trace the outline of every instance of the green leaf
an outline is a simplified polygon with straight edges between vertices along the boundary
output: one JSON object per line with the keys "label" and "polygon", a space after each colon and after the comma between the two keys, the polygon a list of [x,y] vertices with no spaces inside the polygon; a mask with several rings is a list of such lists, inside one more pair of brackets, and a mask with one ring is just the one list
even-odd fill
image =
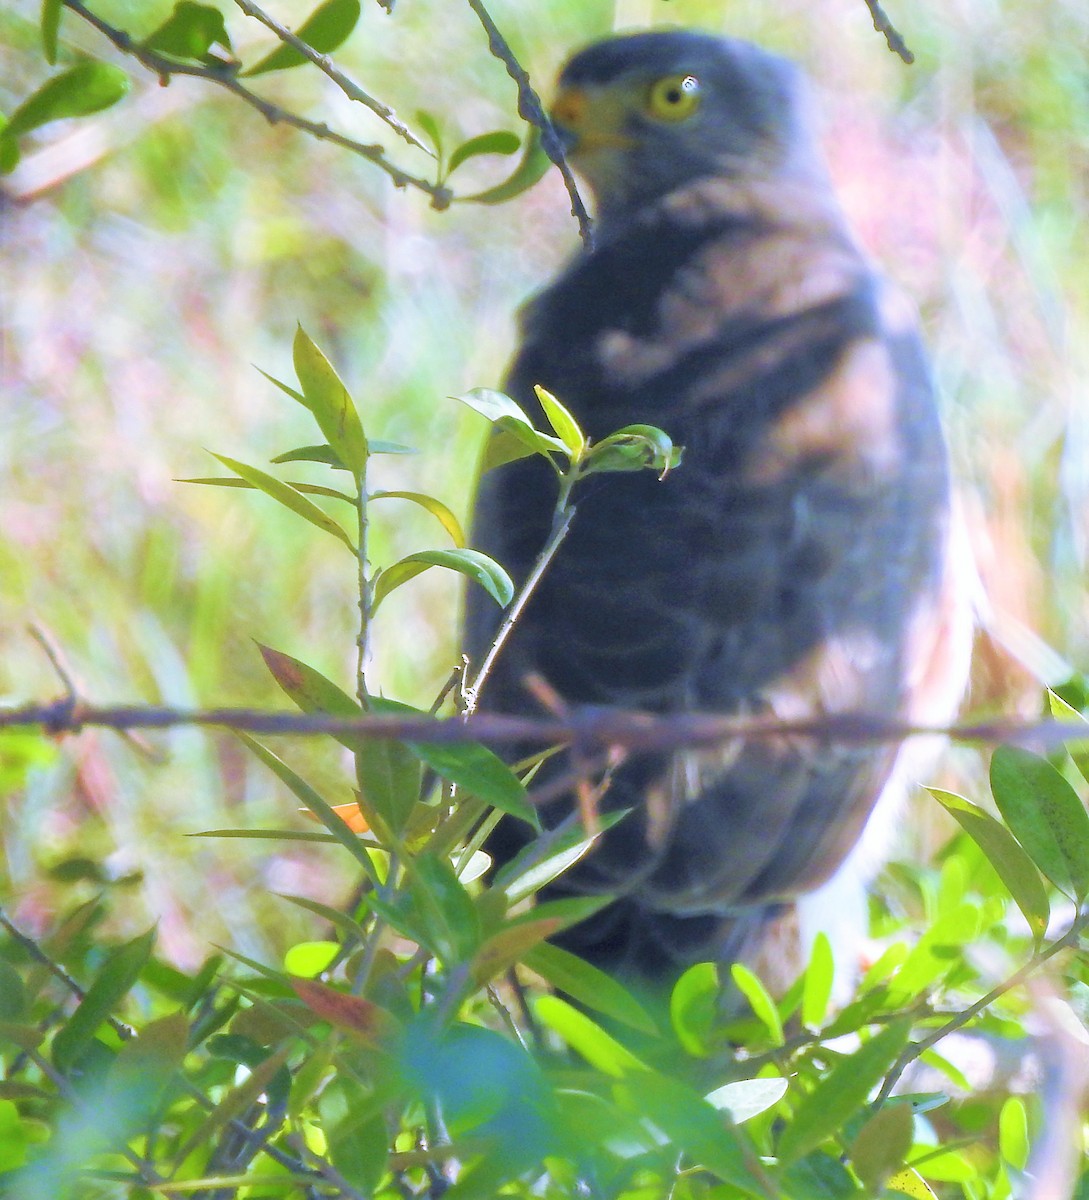
{"label": "green leaf", "polygon": [[189,1032],[189,1023],[183,1011],[176,1011],[145,1024],[136,1037],[128,1040],[122,1045],[110,1069],[111,1079],[127,1079],[137,1082],[146,1080],[149,1075],[158,1075],[162,1085],[166,1083],[170,1072],[180,1067],[186,1055]]}
{"label": "green leaf", "polygon": [[503,608],[513,600],[514,585],[506,571],[490,557],[478,551],[467,549],[421,551],[406,556],[381,572],[375,582],[372,601],[372,612],[376,611],[383,599],[399,586],[433,566],[439,566],[459,572],[478,584]]}
{"label": "green leaf", "polygon": [[887,1180],[886,1190],[895,1195],[905,1195],[914,1200],[937,1200],[937,1196],[916,1171],[910,1168],[906,1168]]}
{"label": "green leaf", "polygon": [[51,78],[21,104],[12,114],[4,131],[5,137],[13,138],[55,120],[89,115],[112,106],[128,92],[130,84],[127,74],[111,64],[93,61],[84,61]]}
{"label": "green leaf", "polygon": [[999,1115],[999,1147],[1003,1159],[1018,1171],[1023,1171],[1027,1165],[1030,1148],[1026,1107],[1023,1099],[1017,1096],[1010,1096],[1003,1102]]}
{"label": "green leaf", "polygon": [[242,731],[235,731],[235,735],[284,783],[298,800],[319,819],[333,837],[352,854],[372,879],[375,875],[374,864],[366,848],[319,793],[281,759],[266,747]]}
{"label": "green leaf", "polygon": [[507,131],[495,131],[475,136],[459,146],[451,153],[446,172],[447,176],[463,163],[473,157],[490,154],[509,155],[516,153],[522,144],[517,134]]}
{"label": "green leaf", "polygon": [[456,547],[463,548],[466,544],[466,539],[460,524],[452,511],[442,502],[427,494],[411,491],[376,491],[369,494],[368,501],[391,498],[408,500],[423,508],[436,518],[450,536]]}
{"label": "green leaf", "polygon": [[715,1033],[720,1023],[720,983],[717,964],[710,962],[696,964],[686,969],[674,985],[670,998],[670,1013],[671,1023],[680,1043],[689,1054],[698,1057],[706,1057],[719,1045]]}
{"label": "green leaf", "polygon": [[553,987],[565,992],[582,1006],[591,1008],[614,1020],[646,1033],[655,1034],[657,1030],[654,1020],[633,994],[614,978],[572,953],[551,944],[538,944],[524,954],[521,960],[529,969],[540,975]]}
{"label": "green leaf", "polygon": [[819,1029],[825,1018],[833,987],[835,972],[832,947],[827,935],[822,931],[817,934],[814,940],[804,980],[801,1007],[801,1017],[804,1027],[815,1030]]}
{"label": "green leaf", "polygon": [[415,114],[416,122],[431,141],[437,157],[441,159],[443,151],[443,139],[440,128],[434,116],[425,110],[417,110]]}
{"label": "green leaf", "polygon": [[906,1045],[911,1027],[911,1019],[901,1019],[878,1032],[852,1054],[843,1058],[798,1104],[792,1123],[783,1130],[778,1147],[779,1158],[785,1162],[796,1160],[817,1147],[825,1140],[841,1132],[844,1124],[861,1106]]}
{"label": "green leaf", "polygon": [[[356,920],[339,909],[305,897],[278,893],[281,898],[321,917],[332,925],[342,935],[346,944],[366,942],[365,932]],[[326,838],[330,835],[319,835]]]}
{"label": "green leaf", "polygon": [[[516,775],[493,751],[478,743],[437,743],[411,741],[406,743],[413,754],[443,778],[453,782],[464,791],[507,813],[526,821],[535,828],[540,828],[536,812],[528,800],[525,789]],[[372,697],[370,701],[371,711],[378,713],[425,718],[429,715],[411,706],[383,697]]]}
{"label": "green leaf", "polygon": [[[532,895],[561,874],[586,854],[604,832],[623,818],[627,809],[613,813],[601,814],[599,831],[587,837],[580,822],[574,821],[548,833],[526,846],[497,873],[493,885],[505,891],[511,905]],[[541,827],[534,810],[531,823],[537,828]]]}
{"label": "green leaf", "polygon": [[1089,891],[1089,817],[1077,794],[1067,781],[1046,759],[1017,748],[1000,746],[992,754],[990,780],[995,802],[1011,831],[1043,873],[1061,890],[1083,901]]}
{"label": "green leaf", "polygon": [[345,530],[313,502],[308,500],[290,485],[259,469],[222,455],[212,453],[215,458],[253,486],[320,529],[332,535],[345,544],[354,554],[357,550],[352,540]]}
{"label": "green leaf", "polygon": [[465,404],[497,426],[499,430],[515,438],[532,452],[548,457],[553,451],[567,454],[566,447],[560,439],[536,430],[531,421],[518,404],[508,396],[492,389],[476,388],[466,393],[451,397]]}
{"label": "green leaf", "polygon": [[661,429],[648,425],[629,425],[594,444],[584,463],[584,471],[596,473],[652,469],[660,472],[662,477],[682,462],[683,448],[674,446],[668,435]]}
{"label": "green leaf", "polygon": [[777,1104],[787,1092],[789,1084],[785,1079],[773,1077],[741,1080],[725,1084],[708,1094],[704,1099],[716,1109],[726,1111],[734,1124],[742,1124]]}
{"label": "green leaf", "polygon": [[519,962],[527,961],[527,955],[562,928],[565,923],[557,916],[541,918],[531,917],[504,925],[485,939],[475,954],[471,964],[471,975],[475,986],[481,987]]}
{"label": "green leaf", "polygon": [[[326,54],[340,46],[351,33],[359,19],[361,12],[360,0],[327,0],[308,17],[296,31],[297,37],[319,53]],[[253,66],[242,73],[248,77],[278,70],[289,69],[303,64],[308,61],[302,53],[290,45],[282,44]]]}
{"label": "green leaf", "polygon": [[622,1078],[634,1072],[650,1075],[649,1068],[625,1047],[587,1016],[557,996],[543,995],[536,998],[533,1004],[533,1011],[539,1021],[553,1031],[572,1049],[598,1070],[614,1078]]}
{"label": "green leaf", "polygon": [[535,453],[534,448],[508,430],[494,428],[486,441],[479,471],[481,475],[500,466],[529,457]]}
{"label": "green leaf", "polygon": [[7,119],[0,115],[0,174],[7,174],[13,172],[20,159],[20,152],[16,139],[7,135]]}
{"label": "green leaf", "polygon": [[516,154],[522,143],[517,133],[496,129],[494,133],[481,133],[458,146],[451,156],[446,168],[446,174],[451,175],[464,162],[483,154],[500,154],[507,155]]}
{"label": "green leaf", "polygon": [[774,1045],[784,1045],[784,1034],[777,1007],[759,978],[744,964],[736,962],[731,965],[731,973],[734,984],[748,1001],[755,1015],[765,1025]]}
{"label": "green leaf", "polygon": [[466,196],[455,196],[454,201],[487,204],[498,204],[511,199],[532,187],[542,178],[552,164],[540,141],[540,131],[532,126],[526,141],[522,159],[508,178],[494,187]]}
{"label": "green leaf", "polygon": [[289,948],[284,956],[284,968],[289,974],[303,978],[311,979],[325,971],[334,961],[341,952],[341,947],[338,942],[319,940],[297,943]]}
{"label": "green leaf", "polygon": [[724,1182],[741,1188],[746,1196],[777,1197],[781,1195],[761,1171],[758,1155],[744,1135],[734,1128],[725,1114],[718,1111],[681,1081],[664,1075],[648,1073],[646,1078],[627,1078],[613,1089],[619,1103],[650,1121],[664,1133],[673,1147],[689,1156],[698,1165],[718,1176]]}
{"label": "green leaf", "polygon": [[[1048,688],[1047,695],[1050,709],[1053,717],[1057,720],[1080,725],[1082,734],[1089,740],[1089,720],[1054,691]],[[1089,782],[1089,741],[1069,741],[1066,747],[1071,758],[1083,778]]]}
{"label": "green leaf", "polygon": [[230,50],[231,45],[222,14],[215,8],[188,0],[179,0],[168,19],[141,43],[143,48],[175,57],[208,62],[211,46],[218,44]]}
{"label": "green leaf", "polygon": [[586,438],[574,417],[564,405],[551,393],[539,385],[534,385],[534,391],[553,430],[562,443],[572,462],[579,462],[586,447]]}
{"label": "green leaf", "polygon": [[[176,479],[175,481],[189,484],[253,490],[261,490],[254,484],[240,478],[226,477],[195,477]],[[316,495],[339,500],[352,504],[356,503],[355,498],[343,492],[324,486],[295,481],[287,481],[287,486],[302,494]]]}
{"label": "green leaf", "polygon": [[477,911],[472,898],[446,859],[425,853],[405,863],[413,883],[412,897],[416,911],[429,935],[428,943],[437,949],[439,958],[449,967],[471,958],[480,943],[481,930]]}
{"label": "green leaf", "polygon": [[941,789],[929,788],[931,794],[952,815],[980,849],[1008,890],[1027,921],[1035,939],[1042,938],[1047,928],[1050,911],[1048,896],[1037,870],[1030,858],[1006,828],[987,813],[959,795]]}
{"label": "green leaf", "polygon": [[375,1195],[385,1173],[391,1144],[381,1106],[376,1109],[373,1091],[364,1088],[345,1073],[341,1073],[322,1090],[318,1100],[318,1110],[327,1142],[329,1158],[336,1171],[350,1186],[368,1196]]}
{"label": "green leaf", "polygon": [[63,4],[62,0],[42,0],[41,17],[40,24],[43,52],[47,62],[52,66],[56,63],[59,27]]}
{"label": "green leaf", "polygon": [[293,344],[293,360],[307,408],[312,412],[321,430],[340,462],[359,480],[365,472],[369,449],[357,409],[347,389],[326,357],[299,325]]}
{"label": "green leaf", "polygon": [[99,1028],[115,1011],[121,1001],[135,984],[142,969],[150,959],[155,942],[156,932],[154,928],[111,952],[75,1011],[55,1037],[52,1049],[53,1062],[59,1071],[66,1074],[90,1044]]}
{"label": "green leaf", "polygon": [[902,1168],[904,1160],[911,1148],[914,1118],[910,1103],[891,1102],[884,1105],[870,1116],[862,1126],[851,1145],[849,1161],[870,1194],[877,1195],[887,1180]]}
{"label": "green leaf", "polygon": [[925,989],[957,967],[961,957],[960,948],[979,937],[981,922],[980,910],[974,904],[964,903],[943,913],[929,924],[907,955],[890,984],[890,1002],[906,1004]]}

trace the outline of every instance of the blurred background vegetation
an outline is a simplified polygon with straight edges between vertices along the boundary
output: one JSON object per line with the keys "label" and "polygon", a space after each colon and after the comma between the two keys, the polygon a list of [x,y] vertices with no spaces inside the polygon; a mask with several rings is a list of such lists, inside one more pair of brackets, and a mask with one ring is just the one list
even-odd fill
{"label": "blurred background vegetation", "polygon": [[[288,380],[296,321],[328,352],[360,403],[371,435],[415,445],[418,455],[377,460],[378,486],[426,490],[466,513],[483,423],[447,396],[474,386],[499,386],[515,340],[517,307],[575,252],[578,234],[557,172],[500,208],[461,203],[437,213],[422,193],[398,190],[370,163],[264,119],[206,82],[175,77],[165,88],[71,13],[64,13],[63,43],[122,64],[134,83],[123,103],[93,119],[50,125],[26,140],[21,165],[0,182],[0,705],[56,695],[59,681],[27,626],[40,625],[61,649],[88,700],[281,706],[253,639],[302,657],[347,685],[354,655],[354,581],[341,553],[263,497],[173,482],[215,472],[207,448],[255,463],[312,438],[305,413],[275,392],[252,365]],[[570,50],[611,30],[677,23],[749,38],[801,60],[811,75],[832,170],[863,242],[922,308],[986,596],[987,622],[973,704],[983,711],[1033,711],[1040,687],[1089,662],[1085,569],[1089,532],[1089,407],[1082,392],[1089,367],[1089,207],[1089,11],[1081,0],[890,0],[889,13],[917,57],[910,68],[888,51],[861,0],[493,0],[491,13],[543,93]],[[341,855],[186,837],[205,828],[292,824],[296,807],[232,739],[184,730],[148,739],[151,756],[95,731],[50,748],[16,734],[0,737],[0,792],[4,805],[0,897],[30,933],[82,897],[117,888],[110,922],[129,935],[158,920],[161,953],[191,968],[214,941],[267,961],[314,925],[270,894],[287,890],[334,902],[343,890]],[[389,15],[373,1],[335,61],[412,125],[419,109],[433,114],[451,144],[497,128],[523,133],[513,86],[467,5],[401,0]],[[436,570],[407,585],[377,618],[373,676],[390,696],[427,707],[455,663],[459,577]],[[427,175],[430,162],[309,68],[254,81],[261,94],[364,141],[380,141],[405,168]],[[49,74],[39,49],[38,3],[16,0],[0,8],[0,109],[8,112]],[[392,504],[379,511],[371,555],[378,564],[433,543],[431,517]],[[167,17],[173,0],[100,0],[94,11],[140,36]],[[231,40],[246,59],[274,38],[225,3]],[[457,189],[468,194],[505,177],[507,160],[479,158],[458,173]],[[316,783],[343,788],[341,763],[315,747],[307,769]],[[312,4],[279,0],[274,15],[296,28]],[[935,816],[934,844],[950,832]]]}

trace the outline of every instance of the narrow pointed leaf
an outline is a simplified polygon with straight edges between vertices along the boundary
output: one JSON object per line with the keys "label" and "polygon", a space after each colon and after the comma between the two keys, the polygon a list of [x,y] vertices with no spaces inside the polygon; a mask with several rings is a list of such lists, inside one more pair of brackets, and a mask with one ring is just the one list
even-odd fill
{"label": "narrow pointed leaf", "polygon": [[116,1012],[118,1004],[131,990],[151,956],[157,932],[153,929],[113,951],[98,972],[75,1011],[54,1039],[52,1050],[54,1064],[60,1072],[67,1072],[88,1046],[105,1020]]}
{"label": "narrow pointed leaf", "polygon": [[430,944],[438,948],[440,958],[448,965],[464,962],[473,955],[480,942],[480,922],[473,900],[446,859],[425,853],[405,865],[412,877],[415,908],[428,932]]}
{"label": "narrow pointed leaf", "polygon": [[928,788],[930,792],[954,818],[978,846],[1008,890],[1024,916],[1037,940],[1043,936],[1048,924],[1050,909],[1047,893],[1037,869],[1028,855],[1006,828],[987,813],[964,798],[942,789]]}
{"label": "narrow pointed leaf", "polygon": [[346,545],[354,554],[356,549],[352,540],[343,528],[332,518],[288,484],[256,468],[219,454],[212,454],[218,460],[253,486],[312,524],[335,537]]}
{"label": "narrow pointed leaf", "polygon": [[505,926],[485,939],[473,957],[470,970],[474,982],[479,988],[520,962],[528,962],[528,956],[535,950],[542,948],[540,944],[563,928],[563,921],[556,917],[542,919],[536,918]]}
{"label": "narrow pointed leaf", "polygon": [[537,430],[525,413],[513,399],[495,390],[483,388],[477,388],[454,397],[496,425],[499,429],[518,439],[532,452],[547,456],[552,451],[566,453],[566,448],[561,440]]}
{"label": "narrow pointed leaf", "polygon": [[439,126],[433,114],[424,110],[416,110],[415,117],[417,123],[431,141],[437,156],[441,158],[443,150],[443,137]]}
{"label": "narrow pointed leaf", "polygon": [[534,126],[527,137],[522,158],[509,177],[494,187],[466,196],[456,196],[455,201],[488,204],[499,204],[511,199],[532,187],[542,178],[552,164],[550,159],[540,143],[540,131]]}
{"label": "narrow pointed leaf", "polygon": [[506,571],[490,557],[478,551],[466,549],[423,551],[408,555],[381,572],[375,584],[372,602],[372,612],[377,610],[383,599],[396,588],[432,566],[439,566],[459,572],[482,587],[502,608],[511,603],[515,586]]}
{"label": "narrow pointed leaf", "polygon": [[554,987],[565,992],[582,1006],[591,1008],[614,1020],[646,1033],[655,1034],[657,1030],[654,1020],[631,992],[611,976],[570,952],[550,944],[538,944],[524,954],[521,959],[525,966],[543,977]]}
{"label": "narrow pointed leaf", "polygon": [[834,981],[835,972],[832,948],[828,936],[822,931],[817,934],[812,947],[804,981],[801,1007],[802,1023],[807,1029],[819,1029],[826,1015]]}
{"label": "narrow pointed leaf", "polygon": [[14,110],[4,131],[6,137],[13,138],[55,120],[90,115],[113,105],[129,91],[130,81],[125,73],[113,65],[95,61],[84,61],[51,78]]}
{"label": "narrow pointed leaf", "polygon": [[586,446],[586,438],[574,417],[564,405],[551,393],[539,385],[534,385],[534,391],[553,430],[562,443],[573,461],[579,461]]}
{"label": "narrow pointed leaf", "polygon": [[618,1080],[634,1072],[649,1074],[649,1068],[624,1046],[588,1017],[558,997],[545,995],[537,997],[532,1009],[540,1022],[552,1030],[572,1049],[597,1069]]}
{"label": "narrow pointed leaf", "polygon": [[[361,10],[360,0],[327,0],[306,19],[295,32],[300,39],[319,53],[326,54],[340,46],[351,33],[359,19]],[[249,76],[296,67],[308,61],[305,56],[292,46],[283,43],[243,74]]]}
{"label": "narrow pointed leaf", "polygon": [[495,154],[508,156],[518,152],[521,146],[520,138],[512,132],[501,130],[474,136],[459,146],[451,153],[447,169],[447,176],[468,160],[479,155]]}
{"label": "narrow pointed leaf", "polygon": [[901,1019],[879,1031],[851,1055],[841,1060],[798,1104],[792,1123],[784,1129],[778,1145],[779,1158],[785,1162],[791,1162],[814,1150],[825,1140],[841,1132],[844,1124],[862,1105],[906,1045],[911,1026],[910,1019]]}
{"label": "narrow pointed leaf", "polygon": [[1085,780],[1089,782],[1089,720],[1054,691],[1048,689],[1047,695],[1052,716],[1057,720],[1079,725],[1087,741],[1069,741],[1066,748],[1079,772]]}
{"label": "narrow pointed leaf", "polygon": [[408,500],[431,513],[447,532],[456,547],[463,548],[466,544],[466,538],[457,517],[445,504],[430,495],[412,491],[378,491],[370,493],[368,500],[395,498]]}
{"label": "narrow pointed leaf", "polygon": [[236,731],[236,735],[289,789],[297,799],[317,817],[335,839],[349,851],[364,868],[369,876],[374,877],[374,865],[366,848],[322,796],[274,753],[242,731]]}
{"label": "narrow pointed leaf", "polygon": [[[223,477],[193,477],[191,478],[180,478],[174,481],[190,484],[252,490],[261,490],[254,484],[241,478]],[[295,481],[287,481],[287,486],[302,494],[323,496],[355,504],[354,498],[346,493],[324,486]]]}
{"label": "narrow pointed leaf", "polygon": [[[561,829],[553,830],[526,846],[498,871],[492,886],[501,887],[507,894],[509,902],[513,904],[532,895],[561,874],[586,854],[604,832],[624,816],[627,810],[601,815],[600,830],[588,837],[580,823],[572,822]],[[539,829],[539,821],[534,810],[530,809],[526,816]]]}
{"label": "narrow pointed leaf", "polygon": [[1089,817],[1078,795],[1062,775],[1045,759],[1018,748],[999,746],[992,755],[990,780],[995,802],[1011,831],[1043,873],[1061,890],[1081,901],[1089,892]]}
{"label": "narrow pointed leaf", "polygon": [[366,466],[369,449],[357,409],[347,389],[326,357],[300,326],[297,330],[293,346],[293,361],[305,401],[335,454],[356,479],[361,478]]}
{"label": "narrow pointed leaf", "polygon": [[216,8],[186,0],[180,0],[167,20],[141,43],[144,48],[175,57],[207,61],[211,47],[217,44],[230,49],[230,42],[222,14]]}
{"label": "narrow pointed leaf", "polygon": [[734,984],[747,1000],[756,1016],[765,1026],[774,1044],[783,1046],[784,1040],[783,1029],[776,1006],[760,979],[748,968],[741,963],[732,963],[731,972]]}

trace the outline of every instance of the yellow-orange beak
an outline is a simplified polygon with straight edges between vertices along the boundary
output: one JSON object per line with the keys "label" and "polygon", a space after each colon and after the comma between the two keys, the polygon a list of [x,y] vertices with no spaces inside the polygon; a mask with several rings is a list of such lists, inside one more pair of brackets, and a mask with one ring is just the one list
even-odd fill
{"label": "yellow-orange beak", "polygon": [[632,145],[632,139],[623,132],[626,110],[623,98],[608,88],[565,87],[558,92],[549,115],[565,144],[566,151],[573,156],[604,148],[624,148]]}

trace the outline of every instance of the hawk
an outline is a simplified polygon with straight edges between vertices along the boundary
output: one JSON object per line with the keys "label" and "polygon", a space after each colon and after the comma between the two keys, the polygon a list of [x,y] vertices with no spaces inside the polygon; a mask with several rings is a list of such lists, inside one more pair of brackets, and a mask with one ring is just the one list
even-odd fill
{"label": "hawk", "polygon": [[[933,387],[913,308],[876,272],[852,237],[810,128],[804,83],[794,65],[753,45],[689,31],[655,31],[611,38],[575,54],[561,74],[551,118],[574,167],[594,193],[597,239],[525,308],[522,341],[505,390],[541,420],[534,384],[556,394],[594,440],[632,423],[660,425],[685,452],[681,466],[662,480],[647,472],[592,477],[576,491],[574,523],[481,692],[483,710],[538,713],[523,681],[538,674],[571,706],[801,718],[858,713],[916,722],[950,720],[963,693],[970,629],[952,531],[950,473]],[[779,737],[709,750],[631,755],[610,777],[603,807],[630,810],[552,889],[551,895],[609,893],[612,904],[559,938],[561,944],[605,968],[651,979],[669,978],[694,961],[750,958],[795,899],[831,878],[856,845],[878,800],[898,774],[899,746]],[[556,495],[554,471],[534,457],[486,473],[475,501],[474,543],[524,580],[548,536]],[[466,651],[479,662],[496,629],[495,609],[473,598],[467,612]],[[499,861],[510,859],[530,834],[506,820],[488,844]],[[551,826],[571,810],[571,797],[542,814]]]}

